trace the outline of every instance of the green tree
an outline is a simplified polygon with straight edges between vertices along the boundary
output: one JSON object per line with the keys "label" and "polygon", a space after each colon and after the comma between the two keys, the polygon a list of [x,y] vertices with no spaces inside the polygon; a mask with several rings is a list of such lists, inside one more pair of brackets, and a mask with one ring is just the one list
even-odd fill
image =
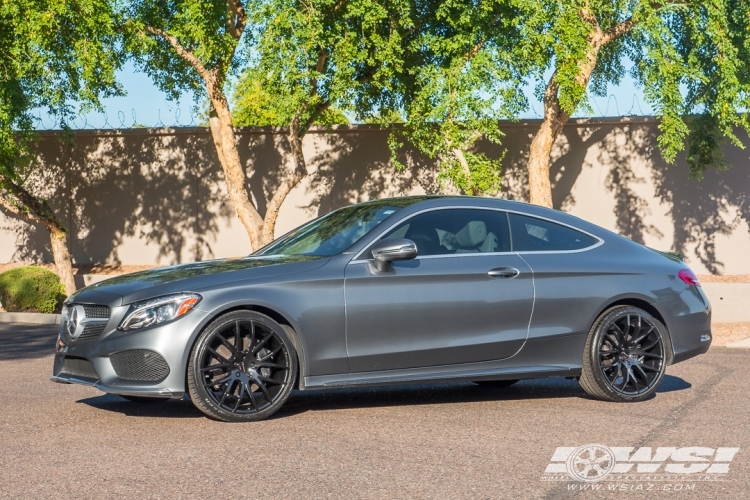
{"label": "green tree", "polygon": [[[527,75],[539,82],[538,93],[544,104],[543,120],[531,143],[528,164],[530,202],[552,207],[551,187],[549,175],[550,155],[555,140],[573,113],[588,106],[587,93],[605,97],[608,84],[618,84],[626,73],[626,64],[632,60],[631,74],[660,119],[658,144],[666,161],[673,161],[677,153],[686,148],[693,176],[700,177],[707,167],[726,167],[718,148],[726,140],[741,147],[736,131],[738,127],[750,130],[747,115],[750,104],[750,3],[744,0],[508,0],[515,7],[520,34],[513,59],[523,62]],[[545,82],[543,76],[549,69],[552,75]]]}
{"label": "green tree", "polygon": [[[409,2],[402,0],[387,2],[372,0],[315,0],[311,1],[289,0],[269,0],[253,15],[253,24],[257,29],[256,58],[242,76],[235,91],[236,123],[242,125],[277,125],[286,127],[294,165],[294,174],[281,183],[269,204],[269,210],[277,211],[287,192],[307,175],[306,161],[302,149],[302,140],[313,124],[330,125],[348,122],[345,112],[357,117],[363,115],[372,103],[366,96],[376,95],[382,87],[392,81],[395,73],[402,65],[403,44],[400,34],[410,22]],[[269,214],[266,218],[275,221],[275,215]]]}
{"label": "green tree", "polygon": [[246,184],[247,176],[238,153],[230,106],[225,90],[228,77],[236,73],[245,63],[254,45],[255,34],[247,30],[248,14],[259,8],[261,2],[234,0],[219,1],[181,0],[166,2],[155,0],[133,0],[125,3],[123,13],[126,19],[126,49],[135,59],[137,65],[171,98],[176,99],[185,91],[193,91],[198,99],[207,99],[209,106],[209,126],[218,158],[223,170],[229,198],[248,234],[252,248],[257,249],[267,242],[263,236],[265,221],[252,202]]}
{"label": "green tree", "polygon": [[68,232],[46,200],[34,195],[26,183],[33,169],[39,167],[34,154],[35,133],[31,110],[45,108],[61,122],[63,129],[77,110],[73,103],[80,103],[84,109],[100,107],[99,97],[119,93],[114,74],[123,59],[117,49],[116,19],[109,5],[105,0],[0,0],[0,204],[10,213],[26,221],[42,223],[49,231],[52,252],[59,275],[67,293],[75,292],[71,259],[68,249]]}
{"label": "green tree", "polygon": [[521,89],[524,66],[513,59],[515,45],[519,36],[513,7],[502,1],[465,2],[457,0],[421,2],[413,9],[413,21],[404,34],[404,65],[391,94],[382,95],[373,121],[398,125],[389,137],[393,160],[400,166],[396,156],[406,140],[422,153],[438,161],[438,179],[444,190],[451,186],[467,195],[495,195],[501,188],[501,158],[490,158],[472,149],[480,137],[499,144],[502,135],[498,127],[498,120],[516,117],[527,103]]}

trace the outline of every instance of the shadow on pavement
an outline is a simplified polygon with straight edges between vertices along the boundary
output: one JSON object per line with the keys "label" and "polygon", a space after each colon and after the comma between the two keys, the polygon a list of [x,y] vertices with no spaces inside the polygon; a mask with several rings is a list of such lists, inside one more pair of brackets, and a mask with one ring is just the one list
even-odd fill
{"label": "shadow on pavement", "polygon": [[[270,418],[281,418],[312,411],[401,406],[449,404],[507,400],[524,400],[569,398],[590,399],[576,381],[559,378],[525,380],[506,388],[495,388],[480,386],[470,383],[457,383],[435,384],[301,391],[295,390],[285,405]],[[188,399],[150,402],[131,402],[119,396],[108,394],[77,401],[102,410],[120,413],[130,416],[178,418],[195,418],[204,416]],[[667,375],[656,393],[666,393],[688,389],[692,385],[678,377]]]}
{"label": "shadow on pavement", "polygon": [[10,323],[0,323],[0,361],[42,357],[54,354],[54,348],[57,335],[58,325],[45,325]]}
{"label": "shadow on pavement", "polygon": [[129,401],[122,397],[112,394],[102,394],[104,395],[78,400],[77,402],[102,410],[119,413],[129,416],[148,417],[183,418],[200,418],[205,416],[187,399],[179,400],[155,400],[152,402]]}

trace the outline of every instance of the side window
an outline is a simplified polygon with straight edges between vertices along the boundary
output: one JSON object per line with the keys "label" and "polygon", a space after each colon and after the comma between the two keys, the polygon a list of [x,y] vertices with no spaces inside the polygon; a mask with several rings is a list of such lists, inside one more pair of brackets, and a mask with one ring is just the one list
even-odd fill
{"label": "side window", "polygon": [[510,236],[506,213],[501,211],[476,209],[440,209],[421,214],[411,218],[389,231],[383,238],[409,238],[417,244],[418,256],[426,256],[471,253],[510,252]]}
{"label": "side window", "polygon": [[553,222],[512,213],[509,215],[511,227],[514,251],[559,251],[584,249],[595,244],[597,240],[590,236],[574,229]]}

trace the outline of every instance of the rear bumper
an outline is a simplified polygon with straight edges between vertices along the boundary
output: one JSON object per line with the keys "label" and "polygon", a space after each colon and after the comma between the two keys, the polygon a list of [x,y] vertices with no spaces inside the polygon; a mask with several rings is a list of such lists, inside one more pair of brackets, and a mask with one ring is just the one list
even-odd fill
{"label": "rear bumper", "polygon": [[672,345],[673,355],[671,364],[681,362],[707,352],[712,342],[711,325],[711,306],[700,287],[688,286],[672,300],[665,301],[659,304],[664,314]]}

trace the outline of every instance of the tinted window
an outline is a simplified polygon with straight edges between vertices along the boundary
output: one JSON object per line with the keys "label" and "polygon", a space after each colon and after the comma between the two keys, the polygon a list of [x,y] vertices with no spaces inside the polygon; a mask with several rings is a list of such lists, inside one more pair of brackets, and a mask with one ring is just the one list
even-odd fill
{"label": "tinted window", "polygon": [[512,233],[514,251],[561,251],[582,249],[594,245],[598,240],[581,232],[565,226],[541,219],[511,213],[509,215]]}
{"label": "tinted window", "polygon": [[387,233],[384,238],[407,238],[413,240],[417,245],[419,256],[471,253],[504,252],[510,251],[510,240],[506,212],[472,209],[443,209],[428,212],[412,217]]}
{"label": "tinted window", "polygon": [[315,256],[329,256],[336,255],[346,250],[384,220],[402,208],[396,199],[381,203],[375,202],[342,208],[310,222],[298,228],[255,253],[254,255],[292,255]]}

